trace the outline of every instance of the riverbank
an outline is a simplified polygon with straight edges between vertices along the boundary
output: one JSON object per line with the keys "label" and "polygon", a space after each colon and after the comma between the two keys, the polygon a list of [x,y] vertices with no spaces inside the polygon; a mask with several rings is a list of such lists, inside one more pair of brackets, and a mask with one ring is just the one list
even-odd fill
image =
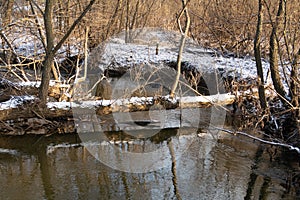
{"label": "riverbank", "polygon": [[[168,95],[176,73],[177,44],[180,37],[177,33],[160,30],[143,31],[139,33],[136,39],[130,43],[124,43],[124,32],[112,38],[93,50],[86,61],[75,75],[74,64],[64,66],[63,69],[70,69],[61,74],[61,81],[54,81],[50,83],[49,97],[47,107],[40,107],[37,95],[39,84],[39,75],[31,77],[31,82],[17,83],[14,74],[4,69],[1,72],[2,78],[0,84],[3,95],[0,105],[1,127],[1,134],[21,135],[28,134],[51,134],[76,133],[81,128],[76,127],[76,120],[91,122],[84,125],[87,131],[98,130],[96,123],[101,124],[101,130],[121,130],[125,127],[135,124],[148,124],[162,128],[170,128],[181,127],[183,118],[193,118],[193,116],[182,116],[182,109],[208,107],[212,110],[222,110],[222,115],[227,116],[235,130],[262,129],[267,139],[299,146],[299,134],[298,121],[293,117],[293,113],[286,112],[289,108],[281,103],[273,88],[268,75],[268,64],[265,60],[263,64],[266,80],[265,89],[270,108],[270,115],[268,115],[260,108],[256,80],[256,65],[253,57],[239,57],[223,55],[213,50],[200,47],[189,39],[185,48],[182,65],[182,75],[175,99],[171,99]],[[160,118],[155,119],[148,113],[165,112],[174,109],[174,122],[164,126]],[[120,113],[130,111],[130,115],[137,115],[135,119],[119,122],[114,118]],[[22,75],[39,74],[29,66],[18,72]],[[135,114],[144,110],[149,117],[144,118],[144,114]],[[92,121],[95,116],[101,120]],[[88,66],[85,74],[84,66]],[[139,125],[138,129],[146,127]]]}

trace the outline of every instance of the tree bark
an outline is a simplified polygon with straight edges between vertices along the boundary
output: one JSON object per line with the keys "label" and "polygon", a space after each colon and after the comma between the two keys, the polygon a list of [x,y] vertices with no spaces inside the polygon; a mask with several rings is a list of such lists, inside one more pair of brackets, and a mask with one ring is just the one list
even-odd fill
{"label": "tree bark", "polygon": [[60,40],[56,46],[54,46],[54,39],[52,21],[52,12],[54,0],[46,0],[45,10],[44,17],[44,21],[46,33],[47,46],[46,51],[46,56],[44,62],[43,70],[42,75],[42,80],[41,85],[39,89],[39,97],[41,101],[41,105],[45,105],[47,101],[48,91],[49,87],[50,77],[51,68],[54,64],[54,58],[56,53],[61,47],[70,35],[75,28],[80,22],[87,13],[92,7],[96,0],[91,0],[90,2],[81,14],[73,23],[61,40]]}
{"label": "tree bark", "polygon": [[[2,2],[1,1],[3,12],[1,13],[2,15],[2,20],[1,29],[4,28],[5,29],[11,22],[12,11],[13,11],[14,0],[7,0]],[[12,51],[13,52],[5,51],[4,52],[6,63],[10,64],[11,60],[13,60],[13,59],[12,55],[15,54],[12,47],[8,41],[6,37],[4,31],[2,34],[2,29],[1,32],[1,36],[3,40],[2,41],[2,45],[4,48],[6,42],[7,44]],[[15,56],[18,58],[18,57],[16,54]]]}
{"label": "tree bark", "polygon": [[[182,55],[184,48],[185,42],[188,34],[190,23],[190,17],[188,11],[187,5],[189,1],[185,0],[182,0],[182,6],[183,8],[177,20],[182,35],[181,36],[179,51],[177,58],[177,74],[169,96],[173,98],[178,85],[181,73],[181,67]],[[185,16],[185,28],[184,32],[183,34],[181,26],[180,22],[180,19],[182,16],[184,12]]]}
{"label": "tree bark", "polygon": [[40,39],[45,50],[46,52],[46,39],[43,33],[42,27],[39,21],[38,16],[36,12],[34,7],[34,3],[31,1],[29,2],[30,4],[31,11],[34,17],[35,17],[35,21],[38,31],[40,38]]}
{"label": "tree bark", "polygon": [[130,25],[130,0],[127,0],[126,3],[126,13],[125,28],[125,43],[130,43],[131,41]]}
{"label": "tree bark", "polygon": [[4,2],[4,6],[3,6],[5,11],[3,12],[2,19],[2,27],[5,27],[11,23],[12,9],[13,11],[14,0],[6,0],[6,2]]}
{"label": "tree bark", "polygon": [[53,6],[54,0],[46,0],[45,11],[44,16],[44,20],[46,35],[46,40],[47,44],[46,51],[46,56],[44,61],[43,64],[42,79],[40,88],[39,92],[39,96],[42,104],[46,104],[47,100],[49,86],[50,78],[50,72],[51,68],[54,63],[54,56],[55,52],[53,51],[54,45],[54,38],[52,20],[53,10]]}
{"label": "tree bark", "polygon": [[[32,1],[30,1],[30,5],[32,13],[35,17],[35,22],[38,30],[39,36],[40,34],[40,39],[42,43],[45,50],[46,53],[47,51],[46,39],[43,33],[42,27],[39,21],[37,13],[35,11],[34,6]],[[54,61],[51,66],[51,68],[53,75],[55,79],[55,80],[59,80],[59,76],[57,71],[54,65]],[[37,4],[36,6],[38,6]]]}
{"label": "tree bark", "polygon": [[[293,64],[292,62],[291,78],[291,82],[290,86],[292,102],[293,106],[297,108],[298,106],[299,108],[299,93],[300,81],[298,75],[299,77],[299,66],[300,48],[297,53],[294,57]],[[300,113],[298,110],[298,115],[300,115]]]}
{"label": "tree bark", "polygon": [[[278,46],[276,38],[278,33],[278,26],[284,10],[283,7],[283,0],[280,0],[277,14],[275,23],[273,25],[272,32],[270,38],[270,66],[271,76],[275,90],[279,94],[281,98],[285,99],[286,95],[282,81],[280,76],[278,62]],[[285,103],[284,99],[283,102]]]}
{"label": "tree bark", "polygon": [[263,70],[262,66],[261,55],[260,45],[261,41],[262,21],[263,21],[263,4],[262,0],[259,0],[259,7],[257,24],[256,35],[254,41],[254,52],[255,56],[256,64],[258,79],[258,85],[259,97],[261,106],[264,110],[268,107],[265,95],[264,82]]}

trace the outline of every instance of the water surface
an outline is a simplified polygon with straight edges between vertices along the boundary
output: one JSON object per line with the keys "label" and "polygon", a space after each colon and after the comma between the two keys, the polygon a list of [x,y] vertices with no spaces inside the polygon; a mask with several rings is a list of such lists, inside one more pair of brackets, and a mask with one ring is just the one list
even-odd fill
{"label": "water surface", "polygon": [[[264,146],[250,140],[222,133],[215,137],[204,133],[180,132],[176,129],[162,130],[158,135],[146,140],[122,137],[122,142],[116,140],[122,133],[116,132],[108,137],[115,140],[115,144],[109,144],[126,151],[143,151],[166,147],[168,149],[163,168],[146,173],[131,173],[119,171],[106,166],[94,157],[88,150],[77,135],[43,136],[28,136],[0,137],[0,199],[131,199],[241,199],[300,199],[299,178],[299,167],[297,158],[290,153],[283,152],[279,150],[275,153],[274,147]],[[187,144],[187,141],[192,141],[187,149],[182,152],[178,146]],[[114,157],[114,152],[110,152],[109,156]],[[173,156],[181,153],[181,156]]]}

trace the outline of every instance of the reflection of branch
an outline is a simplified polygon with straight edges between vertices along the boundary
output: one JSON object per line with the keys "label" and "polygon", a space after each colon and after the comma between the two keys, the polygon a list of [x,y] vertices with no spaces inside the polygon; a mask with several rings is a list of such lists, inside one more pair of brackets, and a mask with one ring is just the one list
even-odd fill
{"label": "reflection of branch", "polygon": [[171,157],[172,163],[172,168],[171,170],[173,174],[173,176],[172,180],[174,188],[174,192],[176,196],[176,198],[180,200],[182,199],[179,192],[178,187],[177,175],[176,162],[176,157],[173,144],[171,139],[171,141],[168,142],[168,145]]}
{"label": "reflection of branch", "polygon": [[298,153],[300,154],[300,149],[297,147],[292,146],[292,145],[276,142],[274,142],[262,139],[249,134],[244,132],[238,131],[233,131],[226,129],[215,127],[212,128],[228,133],[235,135],[237,135],[237,134],[245,136],[258,141],[262,143],[263,143],[276,146],[284,147],[289,149],[290,150],[294,150]]}

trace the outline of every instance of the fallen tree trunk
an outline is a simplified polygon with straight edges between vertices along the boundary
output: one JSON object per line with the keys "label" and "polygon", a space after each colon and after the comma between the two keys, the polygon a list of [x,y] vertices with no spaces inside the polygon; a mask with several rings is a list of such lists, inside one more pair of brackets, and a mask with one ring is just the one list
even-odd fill
{"label": "fallen tree trunk", "polygon": [[[74,118],[86,117],[88,115],[96,115],[105,118],[105,116],[113,113],[132,112],[137,112],[153,110],[187,109],[194,108],[203,108],[213,106],[219,106],[231,104],[235,101],[235,96],[228,94],[218,94],[220,95],[186,97],[171,99],[167,96],[159,97],[133,97],[129,99],[107,100],[86,101],[76,102],[49,102],[46,107],[40,107],[33,97],[21,98],[14,98],[6,102],[0,103],[0,134],[18,135],[29,134],[71,133],[75,131],[74,122]],[[107,127],[114,123],[113,119],[107,119],[100,122]],[[176,116],[179,118],[182,116]],[[180,124],[177,125],[179,128]]]}
{"label": "fallen tree trunk", "polygon": [[129,99],[107,100],[86,101],[76,102],[51,102],[47,103],[47,107],[43,108],[32,102],[19,103],[19,105],[13,105],[17,103],[12,100],[6,102],[0,103],[0,121],[6,121],[11,120],[15,121],[21,118],[30,118],[38,116],[42,116],[42,118],[49,119],[57,117],[67,117],[72,116],[72,109],[76,109],[79,114],[81,109],[83,114],[89,111],[95,111],[98,115],[103,114],[109,114],[113,112],[125,112],[148,111],[150,108],[155,109],[154,105],[159,105],[163,106],[163,109],[190,108],[201,108],[208,107],[214,105],[226,105],[231,104],[235,101],[235,96],[228,94],[222,94],[218,95],[206,96],[184,97],[175,99],[170,99],[166,97],[146,97],[137,98],[139,97],[133,97]]}

